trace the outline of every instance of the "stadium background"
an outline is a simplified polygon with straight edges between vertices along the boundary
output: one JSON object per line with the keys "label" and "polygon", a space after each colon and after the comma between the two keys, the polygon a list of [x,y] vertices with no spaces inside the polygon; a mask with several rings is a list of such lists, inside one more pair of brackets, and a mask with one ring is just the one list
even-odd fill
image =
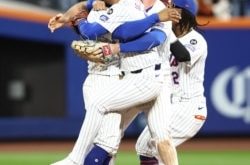
{"label": "stadium background", "polygon": [[[48,20],[56,11],[12,3],[0,3],[0,55],[0,149],[0,164],[11,165],[9,157],[17,156],[17,165],[27,164],[23,159],[29,162],[31,158],[30,154],[35,152],[42,153],[62,153],[49,158],[48,162],[57,158],[61,158],[72,149],[73,143],[77,136],[84,116],[83,106],[84,107],[81,88],[86,74],[86,63],[73,55],[70,45],[71,41],[78,38],[71,29],[67,27],[59,30],[53,34],[48,31],[47,24]],[[227,164],[250,165],[250,56],[249,49],[250,27],[250,17],[233,18],[229,21],[223,21],[212,18],[200,18],[201,23],[211,22],[202,31],[208,43],[208,56],[206,68],[205,85],[208,109],[208,120],[197,136],[179,148],[182,157],[193,157],[197,159],[202,150],[213,154],[203,153],[210,159],[220,155],[222,162],[229,160]],[[125,139],[120,150],[133,152],[134,140],[143,128],[145,122],[141,114],[126,132]],[[44,157],[42,155],[40,159],[33,159],[35,165],[41,163]],[[224,151],[229,151],[228,155],[223,157]],[[27,156],[21,155],[26,150]],[[1,163],[4,159],[8,162]],[[192,155],[187,154],[194,151]],[[240,164],[238,159],[242,161]]]}

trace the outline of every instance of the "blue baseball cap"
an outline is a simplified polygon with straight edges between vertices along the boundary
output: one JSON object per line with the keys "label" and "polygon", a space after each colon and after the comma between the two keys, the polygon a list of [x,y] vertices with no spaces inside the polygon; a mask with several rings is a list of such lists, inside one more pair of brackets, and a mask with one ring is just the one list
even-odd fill
{"label": "blue baseball cap", "polygon": [[175,6],[186,9],[187,10],[193,14],[194,16],[196,15],[198,10],[198,6],[196,0],[173,0],[173,2],[175,5]]}

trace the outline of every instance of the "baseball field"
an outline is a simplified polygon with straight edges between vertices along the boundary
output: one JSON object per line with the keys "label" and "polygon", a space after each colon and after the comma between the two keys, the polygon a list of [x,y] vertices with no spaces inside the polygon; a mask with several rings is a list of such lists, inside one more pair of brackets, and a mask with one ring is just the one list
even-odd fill
{"label": "baseball field", "polygon": [[[197,139],[191,140],[185,144],[178,148],[180,165],[250,165],[250,139],[239,139],[235,138],[233,139],[209,139],[203,140]],[[53,162],[60,159],[64,158],[73,146],[73,142],[46,142],[0,142],[0,165],[48,165]],[[135,165],[139,164],[138,160],[133,148],[134,141],[123,141],[119,154],[117,155],[116,164],[119,165]]]}

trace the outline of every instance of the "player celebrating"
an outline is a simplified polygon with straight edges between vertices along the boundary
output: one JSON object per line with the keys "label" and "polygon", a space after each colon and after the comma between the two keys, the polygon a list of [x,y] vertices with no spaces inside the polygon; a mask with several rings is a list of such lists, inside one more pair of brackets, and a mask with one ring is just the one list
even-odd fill
{"label": "player celebrating", "polygon": [[[172,114],[170,120],[170,126],[167,128],[170,135],[175,146],[178,146],[194,136],[200,130],[204,123],[207,115],[206,100],[204,96],[204,89],[203,85],[204,77],[205,63],[207,55],[207,44],[205,39],[197,31],[198,24],[195,18],[197,10],[197,6],[193,0],[173,0],[176,7],[181,9],[181,16],[182,18],[179,23],[173,25],[173,29],[176,35],[182,44],[186,46],[190,53],[190,62],[180,62],[173,56],[170,57],[171,72],[173,83],[172,106],[171,110]],[[136,146],[137,153],[141,156],[141,164],[153,165],[157,164],[157,160],[155,159],[156,153],[152,148],[151,140],[151,136],[147,127],[146,127],[138,139]]]}
{"label": "player celebrating", "polygon": [[[163,160],[166,162],[171,162],[169,163],[168,164],[172,163],[170,164],[177,164],[177,163],[174,157],[168,157],[170,158]],[[164,97],[164,98],[168,97],[166,96],[168,92],[169,94],[169,89],[165,90],[167,89],[165,88],[164,92],[160,92],[164,94],[161,94],[165,96]],[[168,148],[172,146],[168,146],[165,148],[158,147],[163,151],[166,151],[166,148]],[[170,153],[174,154],[174,150],[167,149],[167,152],[172,152]],[[165,108],[167,107],[162,107],[164,108],[160,108],[163,110],[165,111],[162,113],[166,112]],[[165,104],[163,105],[166,105],[166,100],[165,102],[164,100]],[[165,140],[163,143],[167,143],[166,142]],[[168,145],[170,143],[168,142],[167,142]],[[94,158],[95,158],[95,156],[91,157]],[[178,46],[178,42],[177,45],[174,46]],[[160,98],[163,97],[164,96],[161,96]],[[159,107],[157,104],[157,108]],[[160,119],[160,117],[157,118]],[[157,6],[156,4],[155,6]],[[179,46],[178,48],[180,48]],[[131,37],[131,34],[130,35]],[[165,117],[164,118],[165,120]],[[91,153],[92,155],[92,152]],[[170,159],[171,158],[173,159]]]}
{"label": "player celebrating", "polygon": [[[127,54],[124,56],[120,56],[122,57],[121,62],[121,69],[124,70],[125,75],[121,81],[121,82],[114,84],[108,88],[98,97],[90,108],[94,109],[86,111],[89,112],[93,112],[92,116],[96,116],[94,121],[97,128],[100,123],[100,119],[102,118],[100,111],[103,112],[107,112],[121,110],[125,109],[153,100],[158,94],[161,88],[154,88],[158,86],[156,83],[151,84],[151,80],[153,80],[157,77],[161,79],[161,75],[154,75],[158,72],[154,72],[150,69],[158,70],[160,66],[155,64],[157,60],[159,60],[158,63],[160,62],[157,51],[155,50],[156,55],[151,51],[148,53],[153,53],[149,55],[147,52],[144,56],[141,52],[137,57],[135,54]],[[158,117],[153,117],[157,111],[152,110],[150,115],[151,117],[149,122],[155,133],[160,139],[164,139],[166,135],[161,130],[158,126],[153,126],[158,119]],[[89,155],[85,158],[85,164],[94,164],[95,159]],[[103,157],[99,155],[99,161],[102,162]],[[88,117],[86,115],[84,125]],[[156,91],[149,89],[153,87]],[[100,110],[96,113],[95,109]],[[106,22],[100,22],[102,25]],[[94,131],[95,128],[90,130]],[[94,152],[90,152],[91,155]],[[115,12],[115,9],[112,11]],[[101,153],[105,156],[105,154]],[[146,88],[142,87],[145,86]],[[93,149],[97,150],[96,148]]]}
{"label": "player celebrating", "polygon": [[[191,56],[189,56],[189,62],[181,63],[172,56],[171,61],[173,81],[174,92],[172,98],[173,108],[171,108],[172,113],[170,120],[170,125],[168,129],[171,137],[173,138],[174,145],[178,145],[184,142],[195,135],[200,129],[204,123],[206,118],[206,105],[205,101],[203,84],[204,74],[204,70],[205,62],[207,54],[207,45],[205,39],[194,29],[197,29],[197,23],[195,19],[195,15],[196,7],[194,1],[181,0],[175,0],[175,4],[183,10],[182,16],[183,20],[179,24],[175,24],[173,28],[176,34],[180,39],[183,44],[186,45],[190,52]],[[157,159],[154,158],[155,152],[152,151],[152,145],[150,141],[151,137],[147,129],[147,127],[138,141],[137,146],[138,154],[140,152],[141,164],[152,164],[152,165],[157,163]],[[186,85],[185,80],[189,79],[189,85],[196,84],[197,89],[189,90],[184,86]],[[198,73],[197,68],[201,68],[199,75]],[[189,70],[188,74],[186,69]]]}

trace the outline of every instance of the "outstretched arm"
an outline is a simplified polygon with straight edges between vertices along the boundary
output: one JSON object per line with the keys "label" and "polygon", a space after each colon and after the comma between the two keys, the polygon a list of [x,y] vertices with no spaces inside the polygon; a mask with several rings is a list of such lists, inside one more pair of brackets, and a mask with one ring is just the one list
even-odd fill
{"label": "outstretched arm", "polygon": [[49,20],[48,27],[52,33],[53,32],[55,31],[55,30],[60,28],[68,24],[71,24],[73,20],[75,20],[77,16],[80,17],[87,17],[88,12],[86,8],[86,2],[79,2],[71,7],[64,13],[59,13],[55,16],[54,16]]}

